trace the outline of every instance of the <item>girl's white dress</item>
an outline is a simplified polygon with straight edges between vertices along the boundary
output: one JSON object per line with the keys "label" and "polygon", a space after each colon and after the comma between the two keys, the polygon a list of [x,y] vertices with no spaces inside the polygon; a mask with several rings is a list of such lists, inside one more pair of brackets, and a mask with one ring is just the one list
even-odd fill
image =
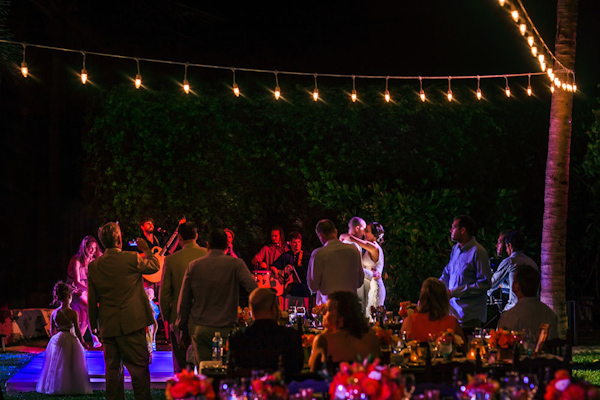
{"label": "girl's white dress", "polygon": [[45,352],[45,360],[41,375],[36,387],[37,392],[48,394],[91,394],[93,393],[86,364],[84,349],[78,338],[74,335],[74,329],[72,320],[69,325],[59,325],[56,321],[56,317],[58,313],[62,314],[62,320],[68,319],[61,309],[57,309],[52,314],[52,319],[57,325],[59,332],[50,339]]}
{"label": "girl's white dress", "polygon": [[[383,278],[377,279],[372,278],[372,271],[376,271],[383,276],[384,260],[384,255],[383,251],[378,243],[373,242],[371,243],[379,249],[379,258],[376,264],[372,259],[369,252],[365,252],[362,257],[362,263],[366,273],[365,277],[370,280],[370,287],[366,312],[369,319],[371,319],[370,312],[371,306],[376,307],[383,306],[386,298],[386,290],[383,282]],[[367,273],[371,270],[371,274]]]}

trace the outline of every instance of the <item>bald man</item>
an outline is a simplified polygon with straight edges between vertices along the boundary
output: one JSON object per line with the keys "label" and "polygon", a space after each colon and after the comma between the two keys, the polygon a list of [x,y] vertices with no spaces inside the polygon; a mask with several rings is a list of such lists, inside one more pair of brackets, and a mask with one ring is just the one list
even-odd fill
{"label": "bald man", "polygon": [[257,288],[250,295],[249,301],[254,321],[250,326],[235,332],[229,337],[229,366],[235,373],[243,375],[253,370],[277,370],[279,365],[279,358],[282,357],[286,380],[290,380],[301,371],[303,364],[303,355],[301,334],[295,329],[277,325],[277,319],[280,312],[276,294],[271,288]]}

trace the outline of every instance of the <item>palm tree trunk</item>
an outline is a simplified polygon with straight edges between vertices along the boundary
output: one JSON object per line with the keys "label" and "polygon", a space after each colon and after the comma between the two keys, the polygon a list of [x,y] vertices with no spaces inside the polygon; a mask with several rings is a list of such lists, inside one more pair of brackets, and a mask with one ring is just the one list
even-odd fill
{"label": "palm tree trunk", "polygon": [[[542,288],[541,300],[553,309],[559,318],[559,332],[561,337],[565,337],[568,327],[566,307],[565,284],[566,248],[570,152],[573,93],[557,88],[552,95],[551,103],[548,153],[545,180],[544,209],[541,256]],[[555,54],[558,61],[567,68],[574,70],[575,60],[577,17],[577,0],[558,0],[557,11],[557,28],[555,48]],[[567,81],[567,76],[557,62],[553,67],[557,77],[563,82]]]}

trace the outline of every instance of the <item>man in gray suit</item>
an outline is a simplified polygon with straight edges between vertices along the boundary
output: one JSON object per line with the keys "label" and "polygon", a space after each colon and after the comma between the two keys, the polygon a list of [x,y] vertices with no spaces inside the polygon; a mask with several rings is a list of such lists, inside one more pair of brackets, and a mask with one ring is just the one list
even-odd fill
{"label": "man in gray suit", "polygon": [[99,335],[104,345],[106,392],[106,399],[124,400],[124,376],[123,363],[130,373],[136,399],[151,399],[148,344],[146,340],[145,329],[154,323],[154,317],[147,297],[144,291],[142,274],[156,273],[160,268],[159,260],[153,255],[144,239],[136,238],[137,246],[144,252],[145,258],[136,252],[122,252],[122,231],[117,223],[111,222],[100,227],[98,234],[100,241],[106,249],[105,253],[89,265],[88,278],[89,299],[88,304],[90,323],[93,332]]}
{"label": "man in gray suit", "polygon": [[342,290],[357,293],[357,289],[364,284],[364,272],[362,266],[361,253],[351,244],[344,244],[339,240],[337,235],[338,231],[331,220],[320,220],[316,227],[316,232],[323,246],[314,250],[310,258],[307,279],[310,290],[317,293],[316,300],[318,305],[326,303],[328,295],[333,292]]}
{"label": "man in gray suit", "polygon": [[177,306],[182,284],[186,269],[191,262],[207,255],[207,249],[197,244],[198,234],[197,228],[195,223],[190,220],[178,227],[179,244],[180,242],[183,248],[173,254],[166,257],[164,267],[164,273],[159,297],[159,301],[163,319],[169,324],[169,328],[172,350],[174,372],[180,372],[188,366],[194,366],[187,363],[185,349],[180,348],[179,339],[181,334],[179,329],[175,323],[177,316]]}
{"label": "man in gray suit", "polygon": [[[182,333],[182,340],[184,344],[189,343],[191,337],[198,363],[212,359],[212,340],[216,332],[220,332],[222,338],[226,339],[238,320],[239,290],[240,285],[250,292],[258,287],[249,270],[243,260],[223,254],[228,245],[227,236],[223,229],[216,229],[209,233],[207,255],[190,263],[185,273],[178,304],[178,318],[176,322]],[[192,322],[194,327],[191,333]]]}

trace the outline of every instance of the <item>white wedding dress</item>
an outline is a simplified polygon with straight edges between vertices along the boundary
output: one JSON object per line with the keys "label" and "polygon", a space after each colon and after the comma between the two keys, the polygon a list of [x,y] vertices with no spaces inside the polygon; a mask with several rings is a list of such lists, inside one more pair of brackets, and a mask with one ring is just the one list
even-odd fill
{"label": "white wedding dress", "polygon": [[93,393],[86,364],[84,349],[78,338],[74,334],[73,321],[66,325],[59,325],[56,321],[56,317],[59,312],[62,315],[61,320],[67,320],[68,319],[59,308],[52,313],[52,319],[60,331],[51,338],[46,348],[44,365],[38,382],[36,388],[37,392],[54,395],[89,394]]}
{"label": "white wedding dress", "polygon": [[[383,306],[386,298],[386,290],[383,281],[384,255],[383,251],[378,243],[374,242],[370,242],[379,249],[379,258],[376,264],[372,259],[369,252],[365,252],[362,257],[362,263],[366,273],[365,277],[370,280],[370,288],[369,292],[366,313],[371,321],[370,309],[371,311],[371,306],[376,307]],[[372,271],[377,271],[383,278],[376,279],[372,278]]]}

